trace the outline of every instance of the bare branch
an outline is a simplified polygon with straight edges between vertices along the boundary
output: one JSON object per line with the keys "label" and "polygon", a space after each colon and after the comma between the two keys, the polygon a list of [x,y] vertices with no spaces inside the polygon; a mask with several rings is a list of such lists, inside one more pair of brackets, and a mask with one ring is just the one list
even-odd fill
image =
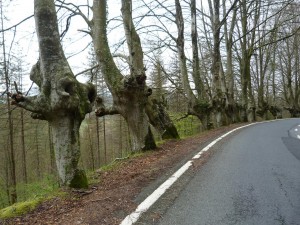
{"label": "bare branch", "polygon": [[6,28],[2,30],[0,30],[0,34],[2,32],[5,32],[12,29],[13,28],[15,28],[26,21],[34,17],[34,15],[31,15],[27,17],[16,24],[10,27]]}
{"label": "bare branch", "polygon": [[[78,6],[72,3],[64,3],[66,2],[59,0],[55,0],[61,4],[55,6],[58,6],[56,7],[64,8],[68,10],[74,14],[74,15],[78,15],[82,17],[85,22],[86,22],[89,27],[91,27],[91,22],[80,9],[80,6]],[[69,5],[75,8],[77,10],[71,9],[73,8],[68,7]]]}
{"label": "bare branch", "polygon": [[99,67],[98,63],[97,65],[96,65],[92,67],[82,71],[74,75],[76,77],[80,75],[93,70],[94,69]]}

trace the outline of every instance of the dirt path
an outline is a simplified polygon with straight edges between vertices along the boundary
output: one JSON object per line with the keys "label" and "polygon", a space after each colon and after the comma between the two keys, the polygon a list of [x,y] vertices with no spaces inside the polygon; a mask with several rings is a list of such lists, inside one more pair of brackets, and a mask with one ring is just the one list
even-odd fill
{"label": "dirt path", "polygon": [[[86,192],[74,192],[70,191],[70,195],[65,198],[56,198],[43,203],[35,210],[22,217],[0,222],[0,224],[29,224],[49,224],[54,225],[58,224],[65,225],[85,224],[94,225],[111,225],[118,224],[130,213],[135,209],[138,204],[135,200],[137,195],[146,187],[161,176],[169,171],[185,158],[196,151],[200,147],[204,147],[208,142],[232,129],[242,125],[237,124],[228,127],[224,127],[210,131],[182,140],[172,140],[165,143],[160,146],[157,151],[141,156],[125,160],[121,162],[111,171],[106,172],[100,171],[96,173],[99,183],[94,185]],[[203,160],[204,162],[210,156],[205,156]]]}

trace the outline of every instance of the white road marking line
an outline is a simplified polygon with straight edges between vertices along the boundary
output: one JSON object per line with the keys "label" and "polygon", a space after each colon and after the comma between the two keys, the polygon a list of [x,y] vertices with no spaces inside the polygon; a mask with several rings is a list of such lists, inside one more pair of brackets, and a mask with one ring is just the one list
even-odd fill
{"label": "white road marking line", "polygon": [[[150,195],[141,203],[138,206],[134,212],[130,214],[122,221],[120,225],[131,225],[135,223],[139,219],[141,215],[149,209],[166,191],[168,189],[178,180],[178,178],[186,172],[192,164],[195,159],[199,159],[203,153],[207,151],[214,145],[225,137],[234,132],[238,130],[256,124],[263,123],[265,122],[259,122],[257,123],[253,123],[236,128],[226,133],[213,141],[196,154],[196,155],[179,169],[170,177],[162,184]],[[273,121],[264,121],[267,122],[271,122],[276,120],[271,120]]]}
{"label": "white road marking line", "polygon": [[297,132],[298,130],[296,127],[295,131]]}
{"label": "white road marking line", "polygon": [[147,211],[165,192],[184,172],[188,170],[188,168],[192,165],[192,161],[190,160],[185,164],[178,170],[169,178],[162,184],[150,195],[140,204],[134,212],[129,215],[122,221],[121,225],[130,225],[134,223],[138,220],[142,213]]}
{"label": "white road marking line", "polygon": [[297,138],[300,139],[300,135],[297,135]]}

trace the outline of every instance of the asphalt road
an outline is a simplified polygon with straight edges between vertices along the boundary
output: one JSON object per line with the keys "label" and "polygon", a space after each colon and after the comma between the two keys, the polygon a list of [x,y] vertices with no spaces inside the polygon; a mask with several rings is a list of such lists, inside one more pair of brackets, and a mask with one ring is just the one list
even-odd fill
{"label": "asphalt road", "polygon": [[[193,177],[179,193],[175,200],[166,207],[166,212],[162,215],[158,224],[163,225],[235,225],[239,224],[246,225],[300,225],[300,119],[291,119],[267,123],[257,124],[240,130],[214,146],[215,152],[209,161],[197,171]],[[154,205],[152,211],[161,206]]]}

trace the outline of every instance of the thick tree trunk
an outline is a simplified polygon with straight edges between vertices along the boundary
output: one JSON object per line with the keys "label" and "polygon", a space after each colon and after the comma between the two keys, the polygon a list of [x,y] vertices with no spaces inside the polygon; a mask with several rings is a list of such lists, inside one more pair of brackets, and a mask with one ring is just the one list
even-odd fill
{"label": "thick tree trunk", "polygon": [[54,169],[56,168],[55,159],[55,153],[53,141],[53,134],[52,129],[50,124],[48,122],[48,131],[49,145],[50,161],[50,173],[53,174],[58,170]]}
{"label": "thick tree trunk", "polygon": [[256,111],[254,99],[252,92],[251,76],[250,71],[250,63],[251,53],[248,53],[248,50],[246,50],[244,58],[243,57],[241,66],[242,86],[242,104],[241,117],[244,122],[251,122],[255,121],[255,109]]}
{"label": "thick tree trunk", "polygon": [[222,81],[223,71],[221,61],[220,44],[221,40],[220,39],[220,31],[221,27],[220,18],[220,0],[213,0],[213,5],[211,1],[209,2],[213,35],[213,43],[212,60],[211,71],[213,78],[213,82],[212,86],[213,90],[212,103],[213,108],[216,122],[216,126],[219,127],[226,124],[224,121],[227,121],[226,116],[224,109],[225,109],[226,98],[225,93],[222,89],[226,89],[225,87],[221,88],[226,84]]}
{"label": "thick tree trunk", "polygon": [[[254,52],[253,51],[255,42],[256,32],[256,26],[258,23],[260,12],[260,1],[254,1],[249,4],[255,4],[255,9],[253,12],[249,12],[250,7],[246,4],[249,3],[245,0],[242,0],[240,6],[241,17],[242,35],[240,40],[241,42],[241,48],[242,56],[240,60],[241,75],[242,87],[242,107],[241,116],[244,121],[253,122],[256,118],[256,109],[254,97],[252,91],[251,73],[250,72],[251,58]],[[253,22],[253,28],[250,32],[248,26],[250,17],[252,16],[254,17]]]}
{"label": "thick tree trunk", "polygon": [[[237,8],[233,9],[233,13],[230,24],[229,31],[228,28],[227,22],[224,23],[224,32],[226,48],[227,55],[226,56],[227,61],[226,64],[226,80],[228,84],[227,95],[227,100],[225,108],[227,116],[228,120],[229,119],[230,123],[234,123],[239,121],[238,111],[237,108],[234,95],[234,87],[235,83],[234,80],[233,59],[233,34],[236,23]],[[223,15],[225,15],[227,10],[226,9],[226,0],[223,0]]]}
{"label": "thick tree trunk", "polygon": [[30,79],[36,83],[40,89],[40,94],[36,96],[26,97],[19,93],[12,95],[15,104],[23,108],[32,112],[32,118],[46,120],[51,124],[53,135],[53,141],[56,154],[56,161],[61,183],[61,185],[78,188],[83,187],[87,187],[87,181],[84,172],[77,169],[79,154],[79,129],[81,122],[87,113],[91,112],[96,93],[94,86],[92,84],[86,85],[79,83],[74,76],[64,54],[60,41],[54,0],[35,0],[34,4],[37,35],[38,35],[40,57],[38,63],[31,69]]}
{"label": "thick tree trunk", "polygon": [[175,0],[176,12],[176,23],[178,36],[176,42],[177,52],[179,63],[181,73],[181,77],[183,86],[183,88],[187,96],[189,103],[189,104],[193,106],[197,101],[197,100],[190,86],[188,75],[187,65],[186,60],[187,62],[186,56],[184,50],[185,41],[184,36],[184,22],[181,5],[179,0]]}
{"label": "thick tree trunk", "polygon": [[[123,76],[117,67],[114,61],[109,48],[106,31],[106,25],[107,21],[106,8],[107,0],[94,0],[93,5],[93,12],[92,37],[98,61],[108,87],[113,96],[114,102],[114,107],[107,110],[102,102],[98,102],[97,116],[103,116],[109,114],[121,114],[125,119],[128,124],[132,145],[134,151],[152,149],[156,147],[152,133],[150,128],[149,119],[155,117],[150,110],[146,109],[149,102],[148,97],[152,94],[152,90],[148,88],[145,81],[146,79],[145,69],[143,63],[143,53],[139,37],[135,29],[132,19],[132,1],[122,1],[122,14],[129,54],[130,70],[130,76]],[[154,126],[158,123],[153,123]],[[147,117],[146,111],[147,110],[148,115]],[[163,126],[168,127],[168,125]]]}
{"label": "thick tree trunk", "polygon": [[157,148],[156,147],[154,139],[152,132],[150,128],[149,119],[146,113],[146,107],[148,98],[145,98],[146,93],[141,92],[141,90],[136,90],[128,89],[128,87],[134,86],[134,79],[129,77],[125,83],[124,87],[125,87],[124,91],[120,93],[118,92],[112,92],[114,97],[114,106],[110,108],[106,108],[101,98],[97,98],[96,103],[96,116],[100,117],[106,115],[121,114],[124,118],[127,123],[129,128],[132,148],[132,151],[148,150]]}
{"label": "thick tree trunk", "polygon": [[[188,102],[188,114],[197,116],[197,117],[201,122],[205,130],[208,128],[209,118],[211,112],[211,108],[204,96],[204,92],[201,88],[202,84],[198,83],[195,85],[198,92],[198,99],[195,95],[192,90],[189,82],[186,56],[184,50],[185,41],[184,36],[184,22],[181,5],[179,0],[175,0],[176,12],[176,23],[178,36],[176,42],[177,51],[181,75],[183,86],[184,91],[185,91]],[[192,27],[192,31],[193,35],[192,34],[193,44],[193,75],[194,79],[196,78],[195,82],[201,82],[199,70],[199,64],[197,63],[198,59],[198,54],[196,53],[197,47],[197,38],[196,27]],[[195,11],[192,15],[193,25],[196,25]]]}
{"label": "thick tree trunk", "polygon": [[179,139],[179,135],[176,128],[167,112],[165,108],[166,103],[164,98],[163,89],[163,84],[165,79],[163,75],[163,67],[159,56],[156,56],[155,71],[153,77],[155,89],[150,97],[146,106],[146,112],[150,122],[153,127],[159,132],[162,139]]}
{"label": "thick tree trunk", "polygon": [[78,162],[80,154],[79,130],[82,120],[81,118],[75,118],[71,115],[67,115],[64,117],[58,117],[53,119],[50,123],[52,129],[53,141],[55,151],[57,170],[59,174],[60,179],[63,186],[70,186],[71,183],[78,183],[78,181],[74,180],[75,175],[77,171]]}
{"label": "thick tree trunk", "polygon": [[[241,76],[242,90],[241,113],[241,117],[243,122],[247,122],[248,121],[247,116],[248,100],[249,102],[248,95],[248,85],[247,72],[251,72],[247,70],[247,66],[246,55],[244,55],[244,56],[240,65],[241,71]],[[247,53],[243,53],[245,54]]]}
{"label": "thick tree trunk", "polygon": [[198,40],[197,23],[196,4],[196,0],[191,0],[190,6],[191,14],[191,29],[192,49],[193,61],[192,65],[193,69],[192,76],[195,84],[195,88],[197,92],[198,98],[199,99],[205,99],[207,98],[204,87],[204,84],[201,78],[200,61],[199,57]]}
{"label": "thick tree trunk", "polygon": [[152,132],[150,128],[150,123],[149,125],[148,119],[145,113],[145,106],[139,105],[132,105],[132,103],[128,102],[128,105],[124,107],[122,111],[124,110],[125,119],[129,127],[131,136],[131,141],[132,149],[133,151],[146,150],[154,149],[157,147],[156,146]]}
{"label": "thick tree trunk", "polygon": [[147,105],[146,106],[146,112],[149,118],[151,125],[152,125],[158,130],[160,134],[162,139],[179,139],[179,135],[176,128],[165,110],[163,103],[158,101],[154,99],[150,100],[149,100]]}

